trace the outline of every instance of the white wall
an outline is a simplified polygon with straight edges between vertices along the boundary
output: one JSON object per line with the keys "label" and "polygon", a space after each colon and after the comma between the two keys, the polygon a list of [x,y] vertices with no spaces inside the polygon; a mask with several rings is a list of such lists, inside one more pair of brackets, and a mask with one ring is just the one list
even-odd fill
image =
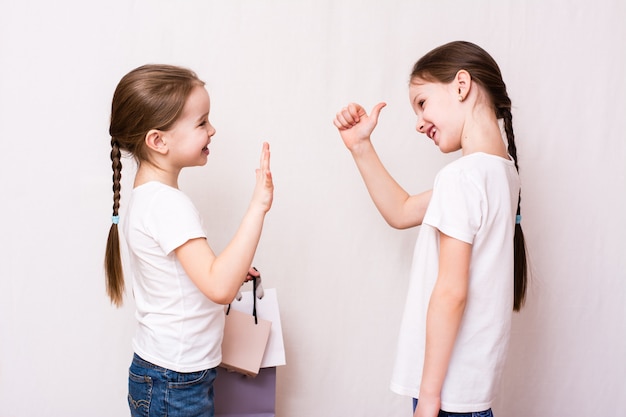
{"label": "white wall", "polygon": [[[626,408],[626,330],[625,199],[626,7],[622,1],[392,1],[114,0],[97,2],[67,1],[0,1],[0,176],[3,186],[0,208],[0,414],[4,417],[49,416],[126,416],[126,375],[134,323],[132,298],[119,311],[109,305],[104,292],[102,261],[112,202],[108,126],[110,98],[121,75],[147,61],[189,65],[205,80],[212,99],[212,121],[217,129],[208,166],[186,171],[180,185],[196,202],[205,217],[213,249],[220,251],[234,231],[250,197],[261,141],[270,140],[276,193],[255,264],[262,270],[266,287],[278,288],[289,365],[278,369],[278,416],[410,416],[410,401],[389,392],[388,385],[416,230],[394,231],[381,220],[331,122],[335,112],[348,101],[357,101],[369,108],[379,101],[387,101],[374,141],[385,163],[405,188],[416,193],[429,187],[438,169],[457,155],[444,157],[413,130],[415,119],[408,104],[407,82],[411,64],[430,48],[451,40],[467,39],[483,46],[499,61],[512,98],[523,185],[523,218],[534,274],[525,311],[515,316],[513,341],[502,393],[494,409],[498,416],[606,415]],[[133,170],[123,170],[127,194]]]}

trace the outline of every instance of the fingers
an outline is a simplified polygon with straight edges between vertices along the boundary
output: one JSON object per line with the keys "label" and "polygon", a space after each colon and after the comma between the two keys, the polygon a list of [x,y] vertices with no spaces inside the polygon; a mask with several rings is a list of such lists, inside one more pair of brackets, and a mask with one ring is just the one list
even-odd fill
{"label": "fingers", "polygon": [[355,103],[351,103],[345,107],[338,112],[333,122],[336,127],[340,129],[347,129],[355,125],[360,121],[361,117],[366,115],[366,113],[362,106]]}
{"label": "fingers", "polygon": [[261,281],[261,275],[259,271],[254,267],[251,267],[249,270],[245,280],[244,283],[252,280],[256,278],[257,279],[255,287],[256,289],[256,295],[258,299],[262,299],[264,296],[264,292]]}
{"label": "fingers", "polygon": [[260,277],[261,274],[260,273],[255,267],[250,267],[246,277],[245,282],[252,280],[252,279]]}
{"label": "fingers", "polygon": [[260,169],[264,171],[269,171],[270,167],[270,156],[269,143],[267,142],[263,142],[261,155],[260,164]]}
{"label": "fingers", "polygon": [[263,144],[259,166],[255,171],[256,173],[256,184],[252,202],[256,207],[260,207],[265,213],[269,210],[272,204],[274,187],[271,170],[270,169],[270,156],[269,143],[265,142]]}
{"label": "fingers", "polygon": [[272,179],[270,167],[270,148],[268,142],[263,142],[260,162],[259,169],[256,171],[261,174],[263,179],[267,182],[269,181],[271,183]]}
{"label": "fingers", "polygon": [[[338,129],[342,130],[351,128],[360,122],[362,118],[367,118],[368,116],[365,110],[361,105],[354,103],[349,104],[337,113],[333,123]],[[380,101],[372,110],[369,117],[377,122],[381,109],[386,106],[386,103]]]}

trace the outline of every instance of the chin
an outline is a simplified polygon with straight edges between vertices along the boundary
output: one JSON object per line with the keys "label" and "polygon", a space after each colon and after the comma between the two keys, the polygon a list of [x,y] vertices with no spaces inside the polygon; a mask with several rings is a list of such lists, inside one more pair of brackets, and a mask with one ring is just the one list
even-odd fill
{"label": "chin", "polygon": [[452,153],[457,151],[462,148],[455,146],[448,146],[445,144],[439,144],[438,146],[441,152],[445,154],[447,154]]}
{"label": "chin", "polygon": [[207,164],[208,160],[208,159],[206,156],[203,160],[199,161],[194,165],[197,166],[203,166]]}

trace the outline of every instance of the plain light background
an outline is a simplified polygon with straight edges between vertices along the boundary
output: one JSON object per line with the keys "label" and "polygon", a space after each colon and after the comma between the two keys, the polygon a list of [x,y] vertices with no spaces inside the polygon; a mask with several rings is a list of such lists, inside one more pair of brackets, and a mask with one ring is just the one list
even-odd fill
{"label": "plain light background", "polygon": [[[0,416],[128,416],[125,396],[134,322],[132,296],[121,310],[111,307],[105,295],[102,263],[112,204],[108,119],[113,90],[123,74],[144,63],[171,63],[193,68],[206,83],[212,101],[211,120],[217,130],[206,167],[185,170],[179,184],[200,207],[213,249],[220,252],[234,232],[249,202],[262,141],[270,141],[276,192],[254,265],[262,271],[265,285],[278,290],[288,364],[278,371],[277,413],[278,417],[411,416],[410,400],[391,393],[388,388],[414,241],[420,229],[397,231],[386,225],[372,204],[350,156],[331,122],[336,112],[351,100],[370,108],[380,101],[388,102],[372,139],[388,169],[410,193],[429,189],[438,169],[459,155],[444,155],[414,130],[415,118],[409,106],[407,84],[411,66],[422,54],[443,43],[460,38],[481,44],[500,64],[512,101],[522,180],[522,212],[533,274],[525,309],[514,317],[512,342],[504,382],[494,410],[499,417],[621,415],[626,407],[626,197],[626,67],[626,5],[620,0],[442,1],[304,0],[207,0],[0,1],[0,177],[3,183],[0,210]],[[132,160],[124,161],[122,215],[132,180]]]}

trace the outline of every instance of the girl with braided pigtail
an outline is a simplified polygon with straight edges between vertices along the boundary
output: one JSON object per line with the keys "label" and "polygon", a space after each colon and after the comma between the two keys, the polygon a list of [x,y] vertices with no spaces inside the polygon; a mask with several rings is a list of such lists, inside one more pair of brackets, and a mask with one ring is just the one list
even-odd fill
{"label": "girl with braided pigtail", "polygon": [[402,229],[421,225],[416,245],[391,388],[398,394],[413,397],[414,417],[477,416],[488,417],[493,415],[491,408],[500,379],[509,341],[512,311],[519,311],[524,303],[527,277],[525,244],[520,223],[520,186],[516,147],[512,123],[511,104],[498,65],[485,50],[470,42],[456,41],[435,48],[416,62],[410,77],[409,94],[412,107],[418,118],[416,130],[426,135],[444,153],[462,150],[462,157],[443,168],[437,175],[433,189],[410,196],[391,176],[378,157],[370,138],[385,102],[377,104],[369,114],[360,104],[352,103],[340,110],[334,120],[344,143],[352,155],[373,201],[387,222],[393,227]]}
{"label": "girl with braided pigtail", "polygon": [[[189,69],[166,65],[145,65],[130,72],[121,79],[113,95],[110,127],[113,180],[113,215],[105,255],[106,286],[111,302],[120,307],[123,301],[124,285],[118,226],[127,244],[138,327],[133,340],[134,354],[129,371],[128,402],[132,416],[210,417],[214,415],[213,382],[217,374],[216,368],[221,362],[221,345],[225,322],[223,305],[228,304],[235,298],[243,282],[260,275],[251,265],[260,238],[264,220],[273,200],[273,183],[270,168],[269,144],[264,143],[252,198],[238,230],[221,254],[216,255],[208,244],[200,215],[192,202],[178,187],[178,178],[182,168],[206,165],[210,145],[215,130],[209,121],[210,99],[202,81]],[[137,172],[123,218],[119,217],[122,150],[137,161]]]}

